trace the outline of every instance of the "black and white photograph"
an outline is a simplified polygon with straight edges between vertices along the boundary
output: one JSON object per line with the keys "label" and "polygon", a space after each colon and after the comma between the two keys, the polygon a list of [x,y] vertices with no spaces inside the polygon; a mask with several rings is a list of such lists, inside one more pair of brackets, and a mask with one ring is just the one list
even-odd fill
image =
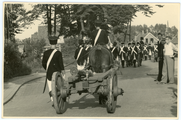
{"label": "black and white photograph", "polygon": [[114,119],[129,118],[136,119],[140,118],[145,119],[178,119],[179,115],[179,93],[179,62],[180,16],[180,3],[75,3],[51,2],[3,2],[3,54],[3,58],[2,62],[3,66],[2,81],[2,118],[97,118]]}

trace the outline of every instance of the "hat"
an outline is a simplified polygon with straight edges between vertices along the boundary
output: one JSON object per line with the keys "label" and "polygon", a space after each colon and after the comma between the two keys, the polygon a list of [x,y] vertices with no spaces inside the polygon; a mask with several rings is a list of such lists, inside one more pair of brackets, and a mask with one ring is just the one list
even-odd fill
{"label": "hat", "polygon": [[140,41],[140,44],[144,44],[144,42],[142,41]]}
{"label": "hat", "polygon": [[100,20],[96,20],[95,22],[95,26],[99,26],[100,27],[102,23],[102,21]]}
{"label": "hat", "polygon": [[116,46],[117,44],[117,42],[115,42],[114,41],[113,46]]}
{"label": "hat", "polygon": [[56,36],[49,36],[49,38],[48,38],[51,45],[56,45],[57,43],[58,37]]}
{"label": "hat", "polygon": [[124,44],[124,42],[120,43],[123,44]]}
{"label": "hat", "polygon": [[136,43],[132,42],[133,45],[136,45],[134,44]]}
{"label": "hat", "polygon": [[79,45],[82,45],[83,44],[83,40],[79,40]]}
{"label": "hat", "polygon": [[137,44],[140,44],[138,41]]}
{"label": "hat", "polygon": [[131,43],[128,43],[128,45],[131,45]]}
{"label": "hat", "polygon": [[160,33],[157,34],[162,36],[162,34]]}

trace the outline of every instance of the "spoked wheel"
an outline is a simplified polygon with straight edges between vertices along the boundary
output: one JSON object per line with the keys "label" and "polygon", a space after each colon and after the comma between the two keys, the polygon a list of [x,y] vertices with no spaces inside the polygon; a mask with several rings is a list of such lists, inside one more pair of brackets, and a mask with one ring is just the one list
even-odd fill
{"label": "spoked wheel", "polygon": [[110,78],[108,85],[109,92],[108,96],[107,107],[107,112],[110,113],[114,113],[116,109],[117,101],[117,96],[113,96],[115,95],[113,93],[115,88],[117,88],[117,75],[115,74],[114,76]]}
{"label": "spoked wheel", "polygon": [[64,88],[64,82],[62,76],[60,72],[55,72],[54,74],[53,72],[52,81],[52,87],[53,101],[54,107],[56,111],[57,114],[61,114],[65,112],[67,108],[67,106],[66,97],[62,95],[64,95],[64,91],[63,86]]}

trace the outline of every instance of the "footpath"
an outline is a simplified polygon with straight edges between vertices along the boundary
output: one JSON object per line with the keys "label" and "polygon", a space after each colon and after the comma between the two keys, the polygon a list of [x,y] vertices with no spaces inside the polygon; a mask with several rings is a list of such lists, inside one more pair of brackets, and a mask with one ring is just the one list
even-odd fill
{"label": "footpath", "polygon": [[34,80],[41,79],[39,78],[45,77],[46,74],[44,73],[34,73],[29,75],[23,76],[21,76],[13,78],[4,83],[4,87],[3,96],[4,100],[3,98],[3,105],[9,102],[15,95],[21,87],[22,86],[25,84]]}
{"label": "footpath", "polygon": [[[175,67],[174,72],[174,84],[171,86],[174,86],[175,90],[173,92],[176,97],[177,97],[178,87],[179,82],[178,84],[179,77],[178,74],[179,65],[178,67],[179,63],[178,65],[179,62],[177,57],[175,60],[175,64],[174,67],[175,65],[174,69]],[[151,70],[146,74],[149,76],[153,77],[155,80],[157,78],[158,72],[158,62],[154,62],[152,61],[148,63],[147,66],[153,70]],[[164,64],[163,67],[163,75],[162,79],[164,79],[166,75],[166,69]]]}

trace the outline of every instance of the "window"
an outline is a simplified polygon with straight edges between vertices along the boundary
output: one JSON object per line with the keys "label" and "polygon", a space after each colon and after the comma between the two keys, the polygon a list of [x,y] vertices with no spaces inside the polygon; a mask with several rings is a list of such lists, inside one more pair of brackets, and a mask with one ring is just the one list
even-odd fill
{"label": "window", "polygon": [[150,38],[151,43],[153,43],[153,38]]}
{"label": "window", "polygon": [[146,37],[146,43],[148,43],[148,39]]}

